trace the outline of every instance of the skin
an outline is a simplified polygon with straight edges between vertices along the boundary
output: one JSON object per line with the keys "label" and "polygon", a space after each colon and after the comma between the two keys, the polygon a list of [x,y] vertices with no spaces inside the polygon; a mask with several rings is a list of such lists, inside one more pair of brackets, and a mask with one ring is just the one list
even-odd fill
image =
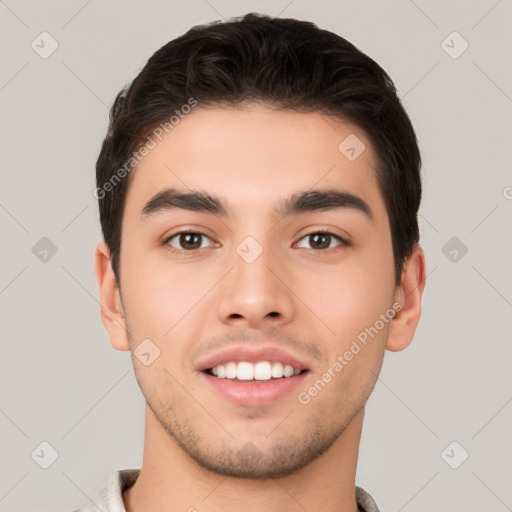
{"label": "skin", "polygon": [[[238,109],[194,109],[145,157],[131,177],[123,219],[120,270],[121,293],[113,274],[108,247],[101,242],[96,249],[95,262],[104,324],[115,350],[131,350],[136,377],[146,399],[144,456],[140,477],[123,496],[127,512],[185,511],[194,507],[200,511],[291,511],[316,510],[356,512],[355,475],[365,405],[378,377],[385,350],[400,351],[410,344],[419,320],[425,279],[425,263],[422,249],[418,245],[406,262],[400,285],[395,287],[389,221],[375,175],[375,155],[368,137],[356,126],[316,113],[279,112],[264,105],[249,103]],[[267,344],[283,348],[309,364],[310,370],[299,389],[266,406],[244,407],[233,403],[205,386],[197,368],[198,360],[226,347],[245,344]],[[273,207],[296,192],[327,187],[342,189],[362,198],[371,208],[373,220],[353,208],[298,213],[275,221]],[[141,219],[141,210],[156,193],[170,187],[208,191],[223,199],[233,212],[231,217],[174,209]],[[307,404],[299,403],[296,392],[307,390],[351,345],[356,336],[377,321],[396,301],[402,310]],[[353,133],[367,146],[364,152],[352,163],[338,149],[339,143]],[[147,337],[160,349],[160,356],[146,367],[132,352]],[[205,234],[200,249],[186,250],[176,236],[166,245],[166,238],[187,229]],[[260,256],[249,265],[235,249],[249,235],[264,249]],[[326,248],[318,250],[308,235],[327,231],[349,239],[352,245],[341,244],[334,236]],[[170,242],[178,252],[169,251]]]}

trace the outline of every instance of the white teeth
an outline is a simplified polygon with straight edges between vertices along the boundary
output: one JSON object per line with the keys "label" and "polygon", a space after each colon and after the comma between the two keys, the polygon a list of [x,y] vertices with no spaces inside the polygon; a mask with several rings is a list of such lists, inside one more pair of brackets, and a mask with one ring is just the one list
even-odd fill
{"label": "white teeth", "polygon": [[239,380],[253,380],[254,376],[254,371],[253,366],[251,363],[247,362],[239,362],[238,365],[237,369],[236,376]]}
{"label": "white teeth", "polygon": [[292,366],[288,365],[287,364],[284,368],[284,375],[285,377],[289,377],[293,375],[294,375],[294,369]]}
{"label": "white teeth", "polygon": [[277,362],[272,365],[271,376],[274,378],[282,378],[284,375],[284,368],[282,364],[283,363]]}
{"label": "white teeth", "polygon": [[219,365],[211,369],[212,374],[220,378],[235,379],[249,381],[253,380],[266,381],[272,378],[277,378],[290,377],[301,373],[301,369],[295,369],[290,365],[284,365],[280,362],[271,363],[267,361],[261,361],[255,364],[248,362],[229,362],[224,365]]}
{"label": "white teeth", "polygon": [[254,367],[254,379],[257,380],[269,380],[271,377],[271,370],[270,363],[266,362],[258,362]]}
{"label": "white teeth", "polygon": [[236,363],[232,362],[230,362],[225,365],[225,377],[228,378],[232,379],[237,377],[237,367]]}

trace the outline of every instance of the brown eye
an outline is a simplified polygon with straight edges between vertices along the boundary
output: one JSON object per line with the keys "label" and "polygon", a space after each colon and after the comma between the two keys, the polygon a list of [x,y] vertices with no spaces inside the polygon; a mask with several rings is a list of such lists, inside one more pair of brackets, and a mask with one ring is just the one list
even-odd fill
{"label": "brown eye", "polygon": [[[328,249],[334,247],[338,245],[344,245],[345,241],[340,237],[332,233],[324,232],[318,232],[316,233],[312,233],[302,238],[301,240],[305,240],[309,242],[310,248],[314,250],[323,250]],[[333,240],[338,240],[337,244],[331,247],[331,244]],[[298,247],[303,247],[305,246],[300,244],[304,242],[299,242]]]}
{"label": "brown eye", "polygon": [[179,250],[191,251],[199,249],[205,247],[202,242],[206,239],[208,239],[205,234],[194,232],[181,232],[173,235],[167,239],[166,243],[172,247]]}

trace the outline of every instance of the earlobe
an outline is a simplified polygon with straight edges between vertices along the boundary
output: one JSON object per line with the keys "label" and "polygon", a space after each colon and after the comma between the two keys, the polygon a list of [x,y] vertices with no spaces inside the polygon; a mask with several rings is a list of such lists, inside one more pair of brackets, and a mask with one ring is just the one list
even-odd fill
{"label": "earlobe", "polygon": [[102,322],[108,333],[111,344],[116,350],[125,351],[130,350],[126,329],[125,318],[120,294],[118,284],[113,272],[110,259],[110,250],[104,241],[97,245],[95,252],[95,274],[99,290],[100,302],[100,310]]}
{"label": "earlobe", "polygon": [[401,282],[396,291],[396,300],[401,306],[400,310],[390,323],[388,338],[386,349],[392,351],[400,351],[408,347],[412,341],[421,315],[421,300],[425,285],[426,273],[424,252],[418,244],[405,263],[402,274]]}

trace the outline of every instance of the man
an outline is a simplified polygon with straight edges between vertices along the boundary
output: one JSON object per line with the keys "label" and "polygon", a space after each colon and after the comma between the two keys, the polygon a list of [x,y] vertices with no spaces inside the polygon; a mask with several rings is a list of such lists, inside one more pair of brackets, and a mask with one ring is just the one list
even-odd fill
{"label": "man", "polygon": [[196,27],[158,50],[130,86],[119,93],[111,112],[110,126],[97,163],[97,190],[104,241],[97,246],[95,266],[100,293],[102,319],[114,349],[131,351],[135,374],[146,400],[143,468],[116,471],[83,511],[133,512],[208,511],[379,511],[371,495],[354,483],[365,404],[378,378],[385,350],[400,351],[410,344],[419,320],[425,277],[424,255],[418,244],[417,214],[421,195],[420,156],[414,131],[386,72],[347,41],[308,22],[249,14],[239,19]]}

